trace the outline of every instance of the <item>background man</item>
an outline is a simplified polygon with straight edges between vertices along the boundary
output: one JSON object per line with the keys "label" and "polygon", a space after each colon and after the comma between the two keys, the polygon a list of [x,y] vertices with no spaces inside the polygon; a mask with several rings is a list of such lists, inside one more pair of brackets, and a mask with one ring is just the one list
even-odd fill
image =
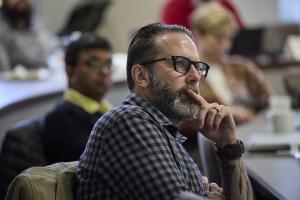
{"label": "background man", "polygon": [[110,104],[103,99],[111,84],[112,51],[112,47],[109,41],[101,37],[91,33],[84,33],[79,39],[72,42],[67,46],[65,54],[66,72],[67,72],[69,88],[64,94],[64,98],[45,118],[43,134],[43,141],[45,148],[45,153],[49,163],[78,160],[85,147],[87,141],[91,130],[94,124],[101,115],[110,109]]}
{"label": "background man", "polygon": [[[151,200],[155,199],[166,200],[174,199],[176,195],[182,191],[188,191],[207,196],[210,191],[218,192],[218,199],[222,199],[222,189],[215,185],[204,184],[201,174],[196,165],[181,144],[186,138],[180,134],[186,131],[196,134],[199,130],[208,138],[216,143],[221,160],[224,176],[224,191],[227,198],[232,199],[251,199],[252,195],[249,181],[240,158],[243,152],[242,143],[236,139],[234,120],[229,108],[215,103],[210,105],[199,94],[199,88],[200,80],[205,78],[209,69],[209,65],[200,61],[193,37],[190,31],[181,26],[156,23],[145,26],[140,29],[132,40],[128,50],[127,67],[127,82],[131,93],[125,99],[122,105],[112,110],[101,117],[95,125],[86,148],[80,159],[77,174],[78,185],[76,195],[78,199],[136,199]],[[228,148],[235,154],[227,155]]]}
{"label": "background man", "polygon": [[48,41],[51,41],[49,36],[46,30],[42,27],[41,23],[37,23],[37,19],[33,15],[33,8],[30,4],[28,0],[3,0],[2,5],[0,9],[0,70],[13,68],[18,65],[22,65],[27,68],[33,68],[46,67],[48,63],[46,63],[48,54],[53,47],[53,45]]}

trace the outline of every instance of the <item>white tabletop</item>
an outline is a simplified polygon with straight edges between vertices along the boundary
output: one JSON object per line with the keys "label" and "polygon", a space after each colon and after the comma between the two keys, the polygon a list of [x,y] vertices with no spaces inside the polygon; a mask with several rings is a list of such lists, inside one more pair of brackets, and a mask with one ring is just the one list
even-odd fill
{"label": "white tabletop", "polygon": [[[249,172],[249,175],[257,181],[261,186],[265,188],[271,193],[275,196],[280,199],[296,200],[300,199],[300,160],[295,158],[291,156],[280,156],[275,154],[266,154],[258,153],[252,154],[247,152],[243,158],[243,159]],[[250,124],[244,125],[238,128],[237,132],[239,137],[246,143],[247,143],[253,134],[272,134],[267,118],[262,118]],[[294,122],[295,128],[299,128],[300,120],[300,114],[298,111],[295,116]],[[294,133],[300,138],[300,132],[295,129]],[[288,133],[286,136],[289,137]]]}

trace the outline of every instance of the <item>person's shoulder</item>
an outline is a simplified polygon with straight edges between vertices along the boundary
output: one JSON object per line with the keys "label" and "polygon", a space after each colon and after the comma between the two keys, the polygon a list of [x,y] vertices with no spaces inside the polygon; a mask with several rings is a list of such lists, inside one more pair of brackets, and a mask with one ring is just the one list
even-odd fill
{"label": "person's shoulder", "polygon": [[31,25],[30,29],[26,30],[29,32],[27,33],[37,37],[37,39],[38,39],[46,45],[50,46],[52,49],[52,46],[55,44],[51,44],[54,42],[53,36],[54,38],[53,32],[48,29],[47,26],[46,27],[44,21],[40,16],[36,17],[36,15],[33,19],[32,25]]}
{"label": "person's shoulder", "polygon": [[115,130],[124,128],[124,126],[130,126],[132,125],[142,123],[151,120],[151,117],[142,107],[134,105],[122,105],[112,109],[101,116],[97,121],[95,126],[101,129],[111,129]]}
{"label": "person's shoulder", "polygon": [[121,118],[129,119],[142,118],[140,117],[144,118],[148,116],[147,112],[141,107],[140,106],[132,105],[122,105],[112,109],[108,112],[103,115],[103,118],[106,118],[110,120],[118,120]]}
{"label": "person's shoulder", "polygon": [[46,119],[49,118],[55,119],[55,118],[59,119],[73,115],[85,115],[88,113],[84,111],[85,110],[76,105],[66,101],[62,100],[61,99],[50,112],[46,114]]}
{"label": "person's shoulder", "polygon": [[223,60],[226,65],[230,65],[232,67],[242,67],[246,69],[252,70],[257,68],[256,64],[253,61],[246,57],[238,55],[232,55],[228,56]]}
{"label": "person's shoulder", "polygon": [[76,108],[79,107],[75,105],[66,101],[62,100],[58,101],[60,102],[57,102],[52,111],[53,112],[57,113],[64,112],[68,110],[78,109]]}
{"label": "person's shoulder", "polygon": [[34,15],[34,17],[32,19],[32,28],[36,29],[34,30],[46,29],[45,22],[44,24],[44,19],[39,15]]}
{"label": "person's shoulder", "polygon": [[134,105],[122,105],[109,111],[100,117],[96,123],[91,133],[92,138],[96,135],[98,136],[95,138],[100,138],[104,139],[109,138],[114,138],[115,141],[120,140],[123,138],[128,138],[128,136],[133,137],[141,137],[148,134],[152,131],[152,138],[156,135],[160,134],[160,132],[153,132],[158,124],[148,112],[142,107]]}

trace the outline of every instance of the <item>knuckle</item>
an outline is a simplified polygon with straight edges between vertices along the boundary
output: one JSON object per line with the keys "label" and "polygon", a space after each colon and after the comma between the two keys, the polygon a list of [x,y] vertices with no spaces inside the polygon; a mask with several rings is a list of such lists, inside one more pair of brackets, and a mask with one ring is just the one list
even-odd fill
{"label": "knuckle", "polygon": [[201,105],[200,108],[202,110],[208,110],[209,106],[208,108],[208,105]]}
{"label": "knuckle", "polygon": [[210,187],[215,187],[219,188],[219,186],[214,182],[212,183],[210,183]]}
{"label": "knuckle", "polygon": [[213,114],[217,112],[216,111],[215,109],[209,109],[208,112],[209,114]]}

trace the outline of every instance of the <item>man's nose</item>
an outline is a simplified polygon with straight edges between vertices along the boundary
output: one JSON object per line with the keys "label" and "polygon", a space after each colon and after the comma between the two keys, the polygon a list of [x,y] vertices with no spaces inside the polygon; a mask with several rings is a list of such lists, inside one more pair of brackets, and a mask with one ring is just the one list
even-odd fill
{"label": "man's nose", "polygon": [[99,70],[98,68],[98,73],[102,75],[110,75],[111,74],[111,70],[109,66],[105,66],[101,67]]}
{"label": "man's nose", "polygon": [[194,84],[200,81],[201,78],[199,73],[196,69],[194,65],[192,65],[190,69],[186,75],[187,75],[187,82],[190,83]]}

